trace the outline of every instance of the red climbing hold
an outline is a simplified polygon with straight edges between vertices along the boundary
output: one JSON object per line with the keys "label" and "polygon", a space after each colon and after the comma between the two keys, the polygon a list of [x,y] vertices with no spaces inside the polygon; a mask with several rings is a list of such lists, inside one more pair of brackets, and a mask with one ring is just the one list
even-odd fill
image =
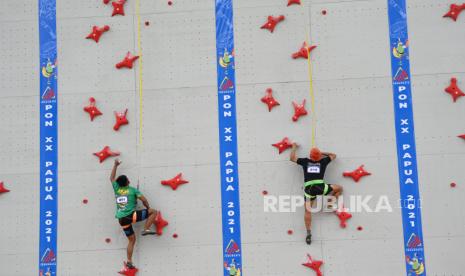
{"label": "red climbing hold", "polygon": [[180,185],[189,183],[189,181],[183,179],[182,177],[182,173],[177,174],[174,178],[167,180],[162,180],[161,183],[162,185],[166,185],[171,187],[174,190],[176,190]]}
{"label": "red climbing hold", "polygon": [[311,269],[315,271],[317,276],[321,276],[323,275],[320,269],[320,268],[323,263],[323,261],[319,260],[312,260],[314,259],[310,256],[312,255],[307,254],[308,258],[308,261],[302,265]]}
{"label": "red climbing hold", "polygon": [[277,24],[285,19],[285,16],[283,15],[281,15],[277,17],[272,16],[268,16],[267,21],[264,25],[261,26],[261,29],[268,29],[272,34]]}
{"label": "red climbing hold", "polygon": [[174,233],[173,236],[173,238],[176,238],[174,239],[178,238],[178,234]]}
{"label": "red climbing hold", "polygon": [[291,229],[290,229],[287,231],[288,235],[292,235],[293,234],[293,230]]}
{"label": "red climbing hold", "polygon": [[111,243],[111,239],[110,238],[106,238],[105,241],[107,243]]}
{"label": "red climbing hold", "polygon": [[88,39],[92,39],[97,43],[98,43],[100,38],[103,33],[109,31],[110,29],[111,28],[107,25],[102,26],[104,27],[93,26],[92,28],[92,32],[85,38]]}
{"label": "red climbing hold", "polygon": [[135,276],[138,271],[138,269],[136,268],[131,268],[133,269],[128,268],[126,262],[124,262],[124,266],[122,270],[118,272],[119,274],[129,276]]}
{"label": "red climbing hold", "polygon": [[308,42],[304,42],[301,47],[300,50],[292,54],[292,58],[297,59],[297,58],[301,58],[308,59],[309,55],[310,52],[318,46],[312,45],[314,46],[310,46],[306,43]]}
{"label": "red climbing hold", "polygon": [[452,4],[451,3],[449,12],[448,12],[442,17],[449,17],[456,21],[459,15],[465,8],[465,4],[460,5],[454,4]]}
{"label": "red climbing hold", "polygon": [[450,187],[453,188],[457,187],[456,186],[456,183],[452,182],[454,183],[450,183]]}
{"label": "red climbing hold", "polygon": [[10,192],[10,190],[9,190],[4,187],[4,183],[2,182],[0,182],[0,194],[8,192]]}
{"label": "red climbing hold", "polygon": [[465,141],[465,134],[461,134],[463,135],[459,135],[458,137],[464,139]]}
{"label": "red climbing hold", "polygon": [[168,221],[164,220],[160,211],[158,211],[155,220],[156,232],[159,236],[163,234],[163,229],[168,225]]}
{"label": "red climbing hold", "polygon": [[341,210],[339,210],[334,213],[339,217],[340,223],[341,228],[346,228],[347,225],[346,222],[348,219],[352,218],[352,215],[350,213],[346,212],[344,208]]}
{"label": "red climbing hold", "polygon": [[105,5],[109,3],[111,0],[103,0],[103,2]]}
{"label": "red climbing hold", "polygon": [[294,4],[301,5],[301,0],[288,0],[288,2],[287,6],[293,5]]}
{"label": "red climbing hold", "polygon": [[457,83],[457,79],[455,78],[451,78],[451,83],[446,89],[445,87],[445,92],[450,94],[452,96],[454,103],[460,97],[465,96],[465,95],[458,86]]}
{"label": "red climbing hold", "polygon": [[98,157],[101,163],[106,159],[109,157],[115,156],[119,156],[120,154],[119,152],[115,152],[111,151],[109,146],[105,146],[104,149],[99,152],[94,153],[94,155]]}
{"label": "red climbing hold", "polygon": [[355,170],[351,172],[344,172],[343,175],[345,177],[349,177],[354,178],[352,179],[356,182],[358,182],[362,177],[367,176],[372,174],[366,171],[365,172],[364,165],[362,165]]}
{"label": "red climbing hold", "polygon": [[362,231],[363,229],[363,227],[362,226],[358,226],[357,229],[358,231]]}
{"label": "red climbing hold", "polygon": [[305,106],[306,100],[304,99],[302,103],[303,104],[298,104],[295,102],[293,102],[294,110],[294,115],[292,118],[293,121],[296,122],[297,122],[300,117],[308,114],[307,109],[306,111]]}
{"label": "red climbing hold", "polygon": [[114,2],[112,2],[113,10],[112,16],[119,15],[125,15],[124,10],[124,5],[126,1],[124,0],[117,0]]}
{"label": "red climbing hold", "polygon": [[268,191],[264,190],[262,191],[262,195],[266,196],[267,194],[268,196]]}
{"label": "red climbing hold", "polygon": [[87,204],[88,203],[88,199],[83,199],[82,203],[83,201],[83,204]]}
{"label": "red climbing hold", "polygon": [[123,112],[117,112],[115,111],[116,122],[113,128],[116,131],[118,131],[121,126],[129,124],[127,117],[128,108]]}
{"label": "red climbing hold", "polygon": [[292,142],[288,139],[290,138],[286,137],[279,142],[271,145],[278,149],[279,153],[280,154],[286,150],[292,147]]}
{"label": "red climbing hold", "polygon": [[172,1],[168,1],[168,5],[170,6],[174,3]]}
{"label": "red climbing hold", "polygon": [[122,61],[116,64],[116,68],[119,69],[125,67],[131,69],[133,68],[133,64],[135,60],[136,60],[140,57],[138,56],[134,56],[129,52],[128,52],[125,57]]}
{"label": "red climbing hold", "polygon": [[267,88],[266,91],[266,95],[263,97],[261,99],[262,102],[268,105],[269,112],[271,112],[272,108],[276,106],[280,105],[274,98],[272,94],[273,92],[271,88]]}
{"label": "red climbing hold", "polygon": [[88,99],[90,103],[88,106],[84,107],[84,111],[88,113],[89,113],[92,122],[94,119],[94,118],[102,114],[99,109],[95,106],[96,102],[95,98],[92,97]]}

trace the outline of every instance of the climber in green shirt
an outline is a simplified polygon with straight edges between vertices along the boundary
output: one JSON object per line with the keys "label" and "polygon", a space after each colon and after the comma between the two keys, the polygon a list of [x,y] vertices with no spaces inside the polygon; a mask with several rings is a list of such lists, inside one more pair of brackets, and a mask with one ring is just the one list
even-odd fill
{"label": "climber in green shirt", "polygon": [[[110,177],[114,192],[116,201],[116,217],[122,227],[125,234],[129,240],[127,250],[127,267],[131,269],[135,268],[132,262],[132,257],[136,239],[132,224],[141,221],[146,220],[145,227],[141,234],[144,236],[147,235],[154,235],[156,232],[150,229],[154,224],[158,212],[150,207],[149,203],[139,190],[133,187],[129,186],[130,182],[126,175],[121,175],[116,178],[117,167],[122,163],[116,158]],[[142,202],[146,209],[140,210],[136,210],[137,206],[137,202],[138,198]]]}

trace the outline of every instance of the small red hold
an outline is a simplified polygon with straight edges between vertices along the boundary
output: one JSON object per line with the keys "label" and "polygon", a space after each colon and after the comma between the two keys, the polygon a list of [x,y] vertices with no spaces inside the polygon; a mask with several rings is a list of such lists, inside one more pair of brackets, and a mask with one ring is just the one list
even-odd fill
{"label": "small red hold", "polygon": [[120,154],[119,152],[115,152],[111,151],[109,146],[105,146],[104,149],[99,152],[94,153],[94,155],[98,157],[101,163],[106,159],[109,157],[115,156],[119,156]]}
{"label": "small red hold", "polygon": [[149,26],[150,24],[149,20],[148,22],[147,20],[145,23],[146,26]]}
{"label": "small red hold", "polygon": [[4,183],[2,182],[0,182],[0,194],[10,192],[10,190],[9,190],[4,187]]}
{"label": "small red hold", "polygon": [[352,218],[352,215],[350,213],[346,212],[344,208],[341,210],[339,210],[334,213],[338,216],[338,217],[340,221],[340,227],[342,228],[346,228],[347,225],[346,222],[348,219]]}
{"label": "small red hold", "polygon": [[306,111],[305,106],[306,100],[304,99],[302,103],[303,104],[298,104],[295,102],[293,102],[294,110],[294,115],[292,118],[293,121],[296,122],[297,122],[300,117],[308,114],[307,109]]}
{"label": "small red hold", "polygon": [[292,54],[292,58],[297,59],[297,58],[301,58],[308,59],[309,57],[310,52],[318,46],[312,45],[314,46],[310,46],[306,43],[308,42],[304,42],[301,47],[300,50]]}
{"label": "small red hold", "polygon": [[85,38],[88,39],[92,39],[97,43],[98,43],[100,38],[103,33],[109,31],[110,29],[111,28],[107,25],[102,26],[104,27],[93,26],[92,28],[92,32]]}
{"label": "small red hold", "polygon": [[110,238],[106,238],[105,241],[107,243],[111,243],[111,239]]}
{"label": "small red hold", "polygon": [[280,105],[274,98],[272,94],[273,92],[271,88],[267,88],[266,91],[266,95],[263,97],[261,99],[262,102],[268,105],[269,112],[271,112],[272,108],[276,106]]}
{"label": "small red hold", "polygon": [[272,16],[268,16],[267,21],[264,25],[261,26],[261,29],[268,29],[272,34],[274,30],[276,26],[276,25],[285,19],[285,16],[283,15],[281,15],[277,17]]}
{"label": "small red hold", "polygon": [[322,15],[326,15],[327,13],[327,11],[326,10],[322,10]]}
{"label": "small red hold", "polygon": [[189,181],[183,179],[182,177],[182,173],[177,174],[174,178],[167,180],[162,180],[161,183],[163,185],[169,186],[174,190],[176,190],[180,185],[189,183]]}
{"label": "small red hold", "polygon": [[155,220],[156,232],[159,236],[163,234],[163,229],[168,225],[168,221],[164,220],[160,211],[158,211]]}
{"label": "small red hold", "polygon": [[124,67],[131,69],[133,68],[133,62],[139,58],[139,56],[133,56],[129,51],[121,62],[120,62],[115,65],[117,69],[120,69]]}
{"label": "small red hold", "polygon": [[127,0],[117,0],[114,2],[112,2],[113,10],[112,16],[119,15],[125,15],[124,9],[124,5],[126,1]]}
{"label": "small red hold", "polygon": [[461,134],[463,135],[459,135],[458,137],[464,139],[465,141],[465,134]]}
{"label": "small red hold", "polygon": [[358,182],[362,177],[371,175],[372,174],[366,171],[365,172],[364,165],[362,165],[355,170],[351,172],[344,172],[343,175],[345,177],[350,177],[356,182]]}
{"label": "small red hold", "polygon": [[456,183],[452,182],[454,183],[450,183],[450,187],[453,188],[457,187],[456,186]]}
{"label": "small red hold", "polygon": [[314,259],[310,256],[312,255],[307,254],[308,258],[308,261],[302,265],[311,269],[315,271],[317,276],[321,276],[323,275],[320,269],[320,268],[323,263],[323,261],[319,260],[312,260]]}
{"label": "small red hold", "polygon": [[445,87],[445,92],[450,94],[452,96],[454,103],[460,97],[465,96],[465,95],[458,86],[457,84],[457,80],[454,76],[454,78],[451,78],[451,83],[446,89]]}
{"label": "small red hold", "polygon": [[123,112],[114,112],[115,114],[116,122],[113,128],[116,131],[118,131],[121,126],[129,124],[127,117],[128,108]]}
{"label": "small red hold", "polygon": [[91,97],[90,99],[89,97],[89,102],[90,102],[88,106],[84,107],[84,111],[88,113],[89,113],[91,121],[93,121],[95,117],[102,115],[102,114],[99,109],[95,106],[96,102],[95,98]]}
{"label": "small red hold", "polygon": [[267,194],[268,196],[268,191],[264,190],[262,191],[262,195],[266,196]]}
{"label": "small red hold", "polygon": [[288,139],[290,138],[286,137],[279,142],[271,145],[278,149],[279,153],[280,154],[286,150],[292,147],[292,142]]}
{"label": "small red hold", "polygon": [[103,2],[106,6],[111,0],[103,0]]}
{"label": "small red hold", "polygon": [[363,229],[363,227],[362,226],[358,226],[357,229],[358,231],[362,231]]}
{"label": "small red hold", "polygon": [[442,17],[448,17],[456,21],[459,15],[465,8],[465,4],[459,5],[455,4],[451,4],[450,6],[450,10]]}
{"label": "small red hold", "polygon": [[293,5],[294,4],[301,5],[301,0],[288,0],[288,2],[287,6]]}
{"label": "small red hold", "polygon": [[124,266],[122,270],[118,272],[119,274],[127,276],[135,276],[138,271],[138,269],[136,268],[131,268],[133,269],[128,268],[126,262],[124,262]]}
{"label": "small red hold", "polygon": [[82,200],[83,204],[87,204],[88,203],[88,199],[84,199]]}
{"label": "small red hold", "polygon": [[174,3],[172,1],[168,1],[168,5],[170,6]]}
{"label": "small red hold", "polygon": [[178,234],[174,233],[173,236],[174,239],[178,238]]}
{"label": "small red hold", "polygon": [[293,230],[291,229],[290,229],[287,231],[288,235],[292,235],[293,234]]}

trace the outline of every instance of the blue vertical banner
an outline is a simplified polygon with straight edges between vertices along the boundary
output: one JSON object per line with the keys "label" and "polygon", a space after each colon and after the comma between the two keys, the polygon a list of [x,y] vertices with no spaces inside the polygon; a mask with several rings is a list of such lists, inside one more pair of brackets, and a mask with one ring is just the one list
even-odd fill
{"label": "blue vertical banner", "polygon": [[399,178],[404,237],[404,243],[406,266],[406,275],[426,275],[423,237],[421,215],[421,201],[420,197],[417,164],[413,112],[410,65],[409,60],[409,45],[407,21],[406,0],[388,0],[389,30],[390,28],[390,49],[394,107],[398,162]]}
{"label": "blue vertical banner", "polygon": [[235,74],[233,12],[232,0],[216,0],[216,34],[217,66],[219,134],[221,181],[222,215],[223,251],[224,276],[234,276],[242,275],[242,258],[240,216],[239,181],[238,176],[238,161],[237,138]]}
{"label": "blue vertical banner", "polygon": [[40,53],[40,143],[40,211],[39,256],[39,276],[57,276],[57,226],[58,218],[57,213],[58,209],[57,192],[57,163],[58,159],[57,148],[57,48],[56,25],[56,0],[39,0],[39,31]]}

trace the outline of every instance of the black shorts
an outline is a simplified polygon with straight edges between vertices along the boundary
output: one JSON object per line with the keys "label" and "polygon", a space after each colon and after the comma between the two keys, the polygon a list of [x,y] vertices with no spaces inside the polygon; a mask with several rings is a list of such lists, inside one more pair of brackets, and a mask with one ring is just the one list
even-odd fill
{"label": "black shorts", "polygon": [[332,185],[324,183],[325,184],[315,184],[308,186],[304,189],[305,197],[305,199],[313,200],[316,199],[317,196],[322,195],[326,195],[330,194],[333,190]]}
{"label": "black shorts", "polygon": [[134,212],[133,214],[119,219],[119,224],[122,226],[123,230],[127,237],[131,236],[135,233],[132,226],[132,222],[133,223],[145,220],[148,218],[148,211],[149,210],[145,209],[143,210],[139,210]]}

